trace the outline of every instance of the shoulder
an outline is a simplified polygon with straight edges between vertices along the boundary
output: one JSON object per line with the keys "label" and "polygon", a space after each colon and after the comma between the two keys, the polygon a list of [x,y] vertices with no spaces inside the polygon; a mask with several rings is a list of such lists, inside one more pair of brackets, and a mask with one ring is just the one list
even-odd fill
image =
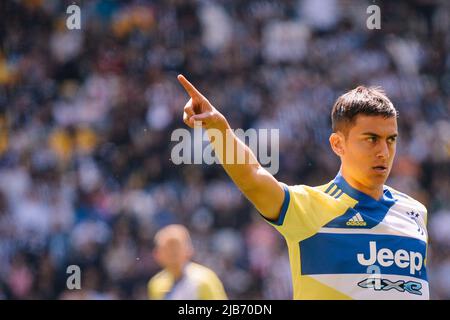
{"label": "shoulder", "polygon": [[319,203],[325,204],[332,203],[343,194],[343,191],[337,187],[338,186],[331,181],[328,183],[316,186],[300,185],[294,185],[288,186],[290,197],[302,202]]}
{"label": "shoulder", "polygon": [[151,299],[162,299],[164,296],[165,292],[167,292],[171,286],[172,282],[167,271],[163,270],[156,274],[148,281],[147,286],[147,290],[148,298]]}
{"label": "shoulder", "polygon": [[217,274],[212,270],[204,266],[197,263],[191,262],[188,269],[189,277],[195,281],[198,285],[202,286],[206,286],[213,287],[219,286],[223,285]]}
{"label": "shoulder", "polygon": [[306,195],[313,194],[323,194],[332,186],[332,182],[328,182],[328,183],[322,185],[316,186],[310,186],[302,184],[296,185],[284,185],[291,193],[298,194]]}
{"label": "shoulder", "polygon": [[191,277],[198,286],[198,290],[199,296],[201,300],[205,299],[208,300],[227,299],[227,295],[225,292],[224,287],[221,281],[214,271],[202,265],[192,262],[188,265],[190,279]]}
{"label": "shoulder", "polygon": [[397,204],[401,206],[411,214],[418,214],[422,216],[424,220],[425,224],[427,221],[427,216],[428,214],[425,205],[420,202],[412,197],[391,187],[387,186],[385,186],[391,193],[395,200]]}
{"label": "shoulder", "polygon": [[207,267],[197,263],[193,262],[191,262],[188,267],[189,276],[195,277],[196,279],[201,280],[207,280],[213,278],[217,278],[217,276],[215,272]]}
{"label": "shoulder", "polygon": [[315,214],[324,215],[328,217],[342,214],[350,205],[354,204],[351,199],[347,199],[347,197],[343,197],[344,193],[338,186],[332,182],[318,186],[298,185],[289,186],[289,194],[288,205],[286,205],[286,211],[293,210],[299,212],[299,211],[307,213],[310,216]]}
{"label": "shoulder", "polygon": [[168,279],[168,275],[167,271],[163,270],[153,276],[148,282],[148,288],[150,288],[156,285],[161,282],[169,280]]}
{"label": "shoulder", "polygon": [[406,205],[408,205],[426,213],[427,211],[425,205],[420,202],[412,197],[391,187],[387,186],[385,186],[391,193],[396,201],[397,201]]}

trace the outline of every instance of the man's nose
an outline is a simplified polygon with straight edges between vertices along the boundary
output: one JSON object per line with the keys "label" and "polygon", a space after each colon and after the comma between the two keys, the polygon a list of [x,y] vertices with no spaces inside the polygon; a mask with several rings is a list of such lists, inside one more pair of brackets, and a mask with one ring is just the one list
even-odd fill
{"label": "man's nose", "polygon": [[388,159],[389,157],[389,152],[390,154],[389,148],[386,142],[380,142],[380,143],[377,150],[376,156],[379,158],[384,159]]}

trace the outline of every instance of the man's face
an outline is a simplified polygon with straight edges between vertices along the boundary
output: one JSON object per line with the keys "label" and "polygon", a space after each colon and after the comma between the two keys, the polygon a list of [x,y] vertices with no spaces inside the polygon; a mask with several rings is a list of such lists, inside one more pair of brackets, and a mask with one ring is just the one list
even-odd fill
{"label": "man's face", "polygon": [[397,123],[396,117],[392,117],[357,115],[355,122],[349,129],[346,137],[340,133],[341,145],[342,151],[340,155],[342,163],[342,168],[355,184],[365,188],[374,189],[385,183],[391,170],[396,151]]}
{"label": "man's face", "polygon": [[181,268],[190,258],[192,254],[192,250],[188,244],[183,241],[179,239],[165,239],[160,242],[155,249],[155,257],[157,261],[162,267],[171,268]]}

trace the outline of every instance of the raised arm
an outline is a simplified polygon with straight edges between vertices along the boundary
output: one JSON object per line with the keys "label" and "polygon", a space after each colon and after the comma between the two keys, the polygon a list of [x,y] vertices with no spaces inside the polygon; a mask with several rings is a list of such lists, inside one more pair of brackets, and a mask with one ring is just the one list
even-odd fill
{"label": "raised arm", "polygon": [[[277,220],[284,200],[284,191],[282,185],[266,170],[260,165],[250,148],[245,145],[232,131],[225,117],[182,75],[178,75],[178,79],[190,97],[184,108],[183,120],[185,124],[192,128],[197,125],[200,125],[207,130],[210,141],[217,156],[226,172],[241,191],[252,203],[263,216],[270,220]],[[246,161],[237,161],[240,154],[242,157]],[[221,139],[217,138],[218,133],[221,135]],[[233,156],[229,156],[233,149]]]}

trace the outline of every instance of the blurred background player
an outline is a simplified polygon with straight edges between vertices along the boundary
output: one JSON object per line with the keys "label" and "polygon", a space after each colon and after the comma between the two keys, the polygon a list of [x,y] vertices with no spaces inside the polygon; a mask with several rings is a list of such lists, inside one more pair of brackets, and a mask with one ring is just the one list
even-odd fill
{"label": "blurred background player", "polygon": [[148,282],[148,295],[149,299],[185,300],[226,300],[227,296],[220,280],[213,271],[201,265],[191,261],[194,251],[188,230],[182,225],[173,224],[165,227],[155,234],[155,243],[154,256],[159,265],[165,269],[158,273]]}

